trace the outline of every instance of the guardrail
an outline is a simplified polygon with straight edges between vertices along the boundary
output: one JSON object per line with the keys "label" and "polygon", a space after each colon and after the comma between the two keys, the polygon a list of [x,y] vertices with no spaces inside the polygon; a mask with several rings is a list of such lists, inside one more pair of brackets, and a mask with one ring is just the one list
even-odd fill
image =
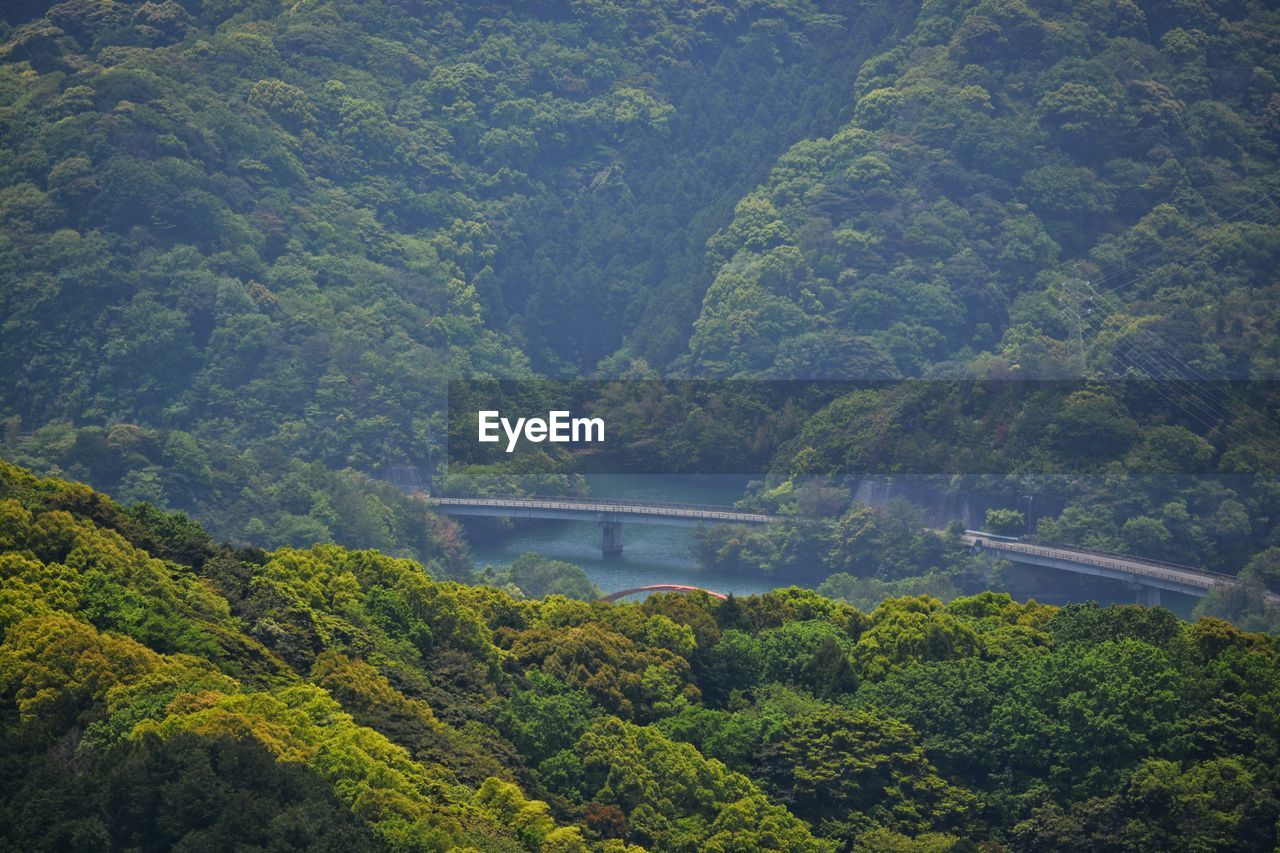
{"label": "guardrail", "polygon": [[[777,516],[726,509],[712,505],[666,502],[641,502],[622,499],[538,496],[489,498],[485,497],[429,496],[425,500],[436,505],[525,509],[570,510],[727,521],[770,523],[782,520]],[[1239,583],[1236,577],[1180,564],[1079,547],[1060,547],[998,540],[981,534],[966,534],[974,543],[988,548],[1076,562],[1125,573],[1181,583],[1206,589],[1225,583]]]}
{"label": "guardrail", "polygon": [[[1222,583],[1234,583],[1238,580],[1230,576],[1215,574],[1188,567],[1169,567],[1164,571],[1155,566],[1149,569],[1142,565],[1148,562],[1125,557],[1111,557],[1097,556],[1071,549],[1059,549],[1027,544],[996,541],[974,536],[975,543],[980,543],[982,547],[1040,556],[1052,559],[1064,559],[1128,574],[1138,575],[1210,589]],[[1180,576],[1173,575],[1174,571],[1185,573]],[[1190,575],[1194,580],[1188,581],[1185,575]]]}
{"label": "guardrail", "polygon": [[1235,581],[1239,579],[1235,576],[1216,572],[1197,567],[1152,558],[1142,557],[1080,546],[1054,543],[1040,543],[1024,542],[1020,544],[1034,545],[1038,547],[1047,547],[1067,552],[1087,554],[1131,561],[1204,575],[1226,581]]}
{"label": "guardrail", "polygon": [[547,501],[568,503],[599,504],[634,507],[640,506],[713,511],[737,511],[721,505],[609,498],[547,495],[509,496],[492,497],[482,496],[459,496],[455,495],[428,498],[454,501],[500,500],[505,501]]}
{"label": "guardrail", "polygon": [[526,509],[571,510],[714,520],[741,521],[768,523],[777,520],[776,516],[732,510],[706,505],[667,503],[644,503],[613,499],[588,499],[539,497],[517,498],[483,498],[430,496],[425,501],[438,505]]}

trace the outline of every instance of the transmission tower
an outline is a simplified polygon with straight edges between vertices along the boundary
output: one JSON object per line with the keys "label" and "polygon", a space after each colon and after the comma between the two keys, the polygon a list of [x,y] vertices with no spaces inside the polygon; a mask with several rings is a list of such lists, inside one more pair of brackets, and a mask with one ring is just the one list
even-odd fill
{"label": "transmission tower", "polygon": [[1093,315],[1097,308],[1094,293],[1088,282],[1079,278],[1071,278],[1061,282],[1059,291],[1055,293],[1055,298],[1061,309],[1061,314],[1068,326],[1069,330],[1065,345],[1066,360],[1072,374],[1083,377],[1087,374],[1087,353],[1084,340],[1086,328],[1099,319]]}

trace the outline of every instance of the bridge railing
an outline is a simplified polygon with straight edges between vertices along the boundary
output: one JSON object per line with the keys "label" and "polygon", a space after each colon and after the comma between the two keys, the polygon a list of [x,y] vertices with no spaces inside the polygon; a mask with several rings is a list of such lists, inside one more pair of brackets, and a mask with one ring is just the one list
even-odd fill
{"label": "bridge railing", "polygon": [[[979,538],[982,547],[1062,560],[1067,559],[1087,565],[1091,565],[1127,574],[1138,575],[1200,587],[1209,588],[1225,582],[1238,582],[1234,577],[1206,572],[1188,567],[1175,566],[1146,568],[1135,563],[1147,563],[1127,556],[1106,557],[1068,549],[1051,548],[1023,543],[1011,543]],[[1178,577],[1173,574],[1174,570],[1204,581],[1204,585],[1186,581],[1185,577]]]}
{"label": "bridge railing", "polygon": [[556,510],[569,508],[587,511],[608,512],[613,511],[636,515],[670,516],[727,520],[774,521],[775,517],[767,514],[742,511],[707,505],[674,503],[670,502],[642,502],[602,498],[554,497],[533,496],[525,497],[485,497],[431,496],[427,502],[441,505],[472,506],[488,506],[496,508],[511,508]]}
{"label": "bridge railing", "polygon": [[433,496],[430,500],[442,500],[464,502],[495,500],[502,501],[538,501],[564,503],[603,504],[625,507],[638,507],[638,506],[696,510],[740,512],[749,513],[719,505],[627,499],[572,496],[538,495],[518,496],[469,496],[452,495],[448,496]]}
{"label": "bridge railing", "polygon": [[[1238,577],[1231,575],[1207,570],[1199,567],[1146,557],[1139,557],[1122,553],[1067,544],[1049,543],[1034,543],[1035,545],[1075,553],[1079,553],[1130,561],[1203,575],[1226,581],[1237,581]],[[1027,541],[1025,544],[1034,544]]]}

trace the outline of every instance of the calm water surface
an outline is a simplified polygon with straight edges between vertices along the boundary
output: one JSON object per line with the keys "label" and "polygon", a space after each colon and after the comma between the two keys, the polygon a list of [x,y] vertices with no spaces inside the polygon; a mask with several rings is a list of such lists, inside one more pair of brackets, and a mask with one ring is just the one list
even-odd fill
{"label": "calm water surface", "polygon": [[[690,550],[694,528],[623,523],[624,553],[604,558],[600,552],[601,530],[595,522],[517,522],[513,532],[499,538],[470,536],[475,567],[506,567],[522,553],[532,552],[581,565],[591,580],[605,593],[657,583],[685,584],[738,595],[757,594],[798,582],[789,578],[719,573],[699,568]],[[589,478],[593,495],[600,497],[729,506],[742,497],[748,477],[686,477],[651,475],[594,475]],[[1008,590],[1019,600],[1033,599],[1057,605],[1094,600],[1103,604],[1134,603],[1134,591],[1117,582],[1084,576],[1066,575],[1044,571],[1014,569],[1017,580]],[[1166,592],[1162,604],[1187,619],[1196,599]]]}
{"label": "calm water surface", "polygon": [[[790,583],[785,579],[718,573],[699,568],[690,550],[694,528],[623,523],[623,554],[604,558],[600,552],[601,530],[595,522],[517,522],[513,534],[485,541],[472,537],[471,548],[476,567],[505,567],[523,552],[532,552],[581,565],[591,580],[605,593],[656,583],[686,584],[739,595],[761,593]],[[600,497],[728,506],[741,497],[748,479],[741,477],[684,477],[636,475],[594,475],[589,478],[593,495]]]}

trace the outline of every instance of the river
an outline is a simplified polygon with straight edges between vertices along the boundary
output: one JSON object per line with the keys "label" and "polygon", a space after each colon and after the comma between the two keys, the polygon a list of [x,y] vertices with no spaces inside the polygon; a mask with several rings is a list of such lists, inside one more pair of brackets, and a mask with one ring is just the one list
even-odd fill
{"label": "river", "polygon": [[[502,568],[527,551],[580,565],[593,583],[605,593],[657,583],[685,584],[738,595],[762,593],[788,584],[787,580],[740,574],[718,573],[700,568],[691,553],[693,528],[631,523],[623,525],[623,554],[605,557],[600,552],[601,530],[595,522],[517,522],[513,532],[503,537],[471,542],[472,557],[478,569],[487,565]],[[598,497],[729,506],[742,497],[747,477],[700,477],[602,474],[589,476],[592,495]]]}
{"label": "river", "polygon": [[[685,584],[738,595],[758,594],[797,582],[789,578],[718,572],[699,567],[691,551],[693,528],[627,523],[623,525],[624,549],[621,555],[605,557],[600,552],[601,529],[595,522],[516,521],[513,531],[498,537],[469,537],[475,568],[505,568],[522,553],[531,552],[577,564],[604,594],[657,583]],[[618,475],[597,474],[588,476],[593,497],[730,506],[743,495],[749,478],[724,476]],[[1017,567],[1005,576],[1007,590],[1020,600],[1032,599],[1058,605],[1093,600],[1106,604],[1133,603],[1134,592],[1116,581]],[[1162,603],[1183,618],[1189,618],[1196,599],[1166,592]]]}

